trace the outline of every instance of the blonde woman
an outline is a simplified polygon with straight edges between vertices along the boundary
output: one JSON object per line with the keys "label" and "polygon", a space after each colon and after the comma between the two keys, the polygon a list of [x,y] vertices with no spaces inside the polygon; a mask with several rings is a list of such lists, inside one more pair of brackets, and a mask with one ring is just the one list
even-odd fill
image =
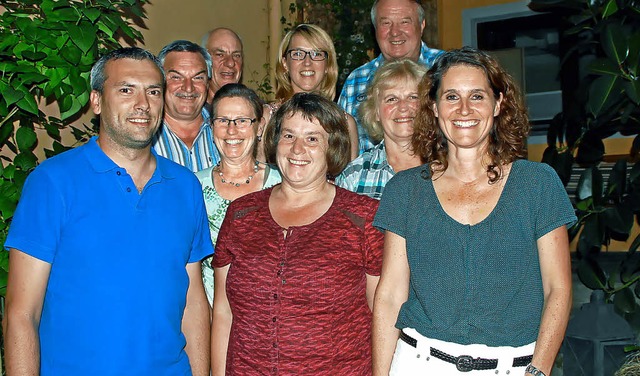
{"label": "blonde woman", "polygon": [[[279,47],[279,52],[280,59],[276,66],[276,101],[266,105],[270,107],[265,112],[265,117],[268,121],[273,113],[279,108],[282,103],[297,93],[304,92],[315,92],[332,101],[335,97],[338,72],[336,53],[331,37],[320,27],[312,24],[300,24],[288,32],[283,39]],[[345,113],[348,125],[350,144],[350,160],[355,159],[358,155],[358,140],[357,127],[353,117]],[[259,145],[258,159],[264,162],[264,155],[263,144]]]}
{"label": "blonde woman", "polygon": [[418,85],[427,70],[425,66],[408,59],[390,60],[378,69],[367,91],[367,99],[359,108],[364,127],[376,145],[351,162],[335,180],[336,185],[357,193],[377,199],[381,199],[386,183],[398,172],[421,165],[420,157],[413,152],[412,141],[414,122],[419,104]]}

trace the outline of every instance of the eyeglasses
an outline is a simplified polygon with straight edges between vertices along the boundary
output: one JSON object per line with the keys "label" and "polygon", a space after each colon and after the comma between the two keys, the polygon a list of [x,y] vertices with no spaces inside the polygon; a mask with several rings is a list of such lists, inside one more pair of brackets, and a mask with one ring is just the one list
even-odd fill
{"label": "eyeglasses", "polygon": [[236,127],[240,129],[249,127],[258,119],[245,118],[241,118],[231,119],[219,117],[212,119],[214,126],[224,127],[228,127],[232,122]]}
{"label": "eyeglasses", "polygon": [[285,53],[293,60],[304,60],[307,55],[314,61],[323,61],[328,57],[328,53],[325,51],[315,50],[307,51],[299,49],[291,49]]}

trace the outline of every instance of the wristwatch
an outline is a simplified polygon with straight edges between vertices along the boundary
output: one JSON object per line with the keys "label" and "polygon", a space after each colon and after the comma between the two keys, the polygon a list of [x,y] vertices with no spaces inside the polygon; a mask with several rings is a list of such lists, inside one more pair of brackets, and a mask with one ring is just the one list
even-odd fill
{"label": "wristwatch", "polygon": [[530,363],[530,364],[527,365],[525,372],[530,374],[534,376],[547,376],[546,374]]}

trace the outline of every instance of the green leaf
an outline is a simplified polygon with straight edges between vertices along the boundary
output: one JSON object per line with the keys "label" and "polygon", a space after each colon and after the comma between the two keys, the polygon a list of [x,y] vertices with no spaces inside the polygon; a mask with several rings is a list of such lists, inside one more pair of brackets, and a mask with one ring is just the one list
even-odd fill
{"label": "green leaf", "polygon": [[602,11],[602,19],[606,18],[610,16],[618,11],[618,7],[616,1],[617,0],[609,0]]}
{"label": "green leaf", "polygon": [[82,13],[93,23],[100,17],[101,13],[98,9],[94,8],[86,8],[82,10]]}
{"label": "green leaf", "polygon": [[68,30],[70,37],[72,41],[82,52],[87,53],[94,45],[96,37],[96,28],[92,25],[88,23],[84,22],[81,26],[69,25]]}
{"label": "green leaf", "polygon": [[[629,180],[632,184],[638,182],[640,177],[640,163],[635,163],[629,173]],[[634,138],[634,143],[638,140],[640,144],[640,135],[639,135]]]}
{"label": "green leaf", "polygon": [[627,81],[623,84],[625,92],[626,92],[629,99],[637,105],[640,105],[640,81],[638,80],[634,80],[630,81]]}
{"label": "green leaf", "polygon": [[76,48],[73,46],[66,46],[61,49],[61,54],[64,60],[65,60],[73,66],[75,67],[79,64],[81,60],[82,52],[80,49]]}
{"label": "green leaf", "polygon": [[589,259],[584,259],[579,262],[578,269],[577,273],[580,280],[586,287],[593,290],[604,289],[607,279],[605,273],[595,260]]}
{"label": "green leaf", "polygon": [[115,29],[113,24],[109,22],[108,18],[103,18],[103,21],[97,23],[98,30],[103,31],[101,32],[105,33],[108,38],[112,38],[114,36],[116,29],[117,31],[117,26]]}
{"label": "green leaf", "polygon": [[629,252],[632,253],[636,252],[636,251],[640,245],[640,235],[637,235],[634,239],[630,247],[629,248]]}
{"label": "green leaf", "polygon": [[16,90],[10,87],[7,87],[2,93],[2,95],[7,105],[8,106],[9,106],[19,101],[25,96],[24,92]]}
{"label": "green leaf", "polygon": [[33,150],[33,146],[37,143],[37,136],[34,130],[30,128],[26,127],[19,127],[16,133],[16,140],[19,151],[28,151]]}
{"label": "green leaf", "polygon": [[635,296],[630,288],[625,288],[614,295],[613,301],[614,305],[619,312],[629,313],[634,312],[637,308],[637,304],[635,300]]}
{"label": "green leaf", "polygon": [[589,63],[588,68],[589,71],[596,74],[605,74],[617,76],[621,74],[619,65],[613,61],[609,59],[603,58],[595,59]]}
{"label": "green leaf", "polygon": [[48,80],[48,77],[42,74],[33,72],[35,73],[26,73],[21,75],[20,78],[25,85],[38,84],[40,84]]}
{"label": "green leaf", "polygon": [[607,184],[608,195],[617,200],[619,200],[622,196],[626,190],[627,163],[626,159],[621,159],[616,162],[610,174],[608,179]]}
{"label": "green leaf", "polygon": [[591,167],[586,169],[581,175],[578,183],[577,192],[577,196],[579,200],[583,200],[587,198],[592,197],[601,196],[603,189],[603,182],[602,175],[599,170],[595,167]]}
{"label": "green leaf", "polygon": [[26,50],[22,52],[22,57],[27,60],[30,61],[35,62],[40,61],[47,57],[48,55],[42,52],[34,52],[27,50]]}
{"label": "green leaf", "polygon": [[602,33],[601,38],[602,46],[607,56],[615,61],[619,64],[622,64],[628,56],[629,50],[627,42],[627,38],[628,32],[618,23],[611,23],[606,25]]}
{"label": "green leaf", "polygon": [[619,77],[607,75],[598,78],[593,82],[589,89],[589,94],[588,107],[590,112],[596,117],[609,107],[611,102],[615,101],[615,97],[620,95],[619,84]]}
{"label": "green leaf", "polygon": [[0,145],[4,146],[7,141],[11,135],[12,135],[14,130],[14,126],[13,122],[9,121],[4,123],[0,126]]}
{"label": "green leaf", "polygon": [[583,230],[580,234],[578,247],[582,249],[582,252],[587,252],[587,254],[583,254],[583,256],[588,256],[588,253],[594,250],[599,250],[603,244],[604,238],[604,227],[598,214],[592,214],[585,218]]}
{"label": "green leaf", "polygon": [[607,208],[603,213],[603,221],[606,227],[618,234],[623,234],[628,235],[632,227],[634,222],[633,217],[633,213],[627,205],[621,204],[617,204],[616,206]]}
{"label": "green leaf", "polygon": [[25,51],[33,51],[33,46],[22,42],[19,42],[13,49],[13,53],[17,56],[15,57],[21,58],[23,57],[22,53]]}
{"label": "green leaf", "polygon": [[65,120],[75,115],[81,110],[83,105],[76,99],[74,98],[69,97],[67,98],[71,98],[71,105],[68,110],[64,111],[62,111],[60,116],[62,120]]}
{"label": "green leaf", "polygon": [[56,125],[51,122],[46,122],[42,125],[44,125],[47,135],[54,140],[60,140],[60,129]]}
{"label": "green leaf", "polygon": [[14,159],[14,164],[20,169],[25,171],[29,171],[33,169],[37,164],[37,157],[30,151],[24,151],[16,155]]}
{"label": "green leaf", "polygon": [[21,100],[17,102],[17,106],[23,110],[24,110],[35,115],[39,115],[39,109],[34,97],[31,95],[25,95]]}
{"label": "green leaf", "polygon": [[628,36],[629,54],[626,63],[627,68],[628,68],[630,73],[634,75],[636,80],[640,74],[640,31],[632,34]]}

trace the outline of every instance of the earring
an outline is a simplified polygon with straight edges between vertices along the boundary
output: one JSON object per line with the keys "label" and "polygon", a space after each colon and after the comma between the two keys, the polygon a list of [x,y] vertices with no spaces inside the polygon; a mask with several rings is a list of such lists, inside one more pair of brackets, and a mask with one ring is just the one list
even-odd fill
{"label": "earring", "polygon": [[258,135],[257,138],[257,142],[261,142],[262,138],[262,135]]}

